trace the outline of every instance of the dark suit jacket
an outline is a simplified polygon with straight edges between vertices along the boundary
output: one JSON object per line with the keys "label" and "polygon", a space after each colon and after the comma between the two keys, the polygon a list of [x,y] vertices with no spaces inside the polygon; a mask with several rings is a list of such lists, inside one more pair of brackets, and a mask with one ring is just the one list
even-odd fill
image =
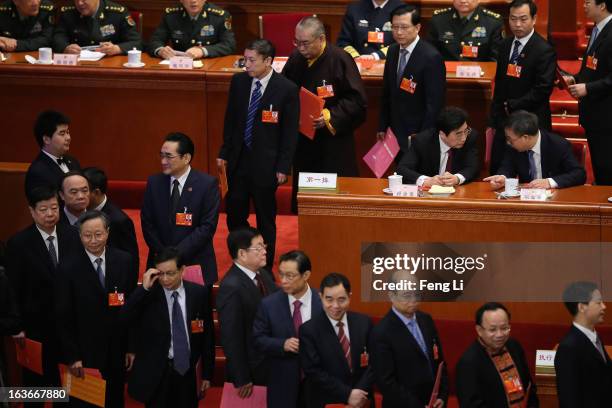
{"label": "dark suit jacket", "polygon": [[[456,367],[457,389],[457,397],[462,408],[491,407],[499,408],[508,407],[506,395],[502,381],[498,372],[483,346],[476,340],[462,355]],[[532,381],[527,362],[522,348],[518,342],[510,338],[506,345],[519,374],[525,392],[531,383],[528,407],[534,408],[539,406],[536,384]]]}
{"label": "dark suit jacket", "polygon": [[[402,158],[397,169],[398,174],[403,175],[403,184],[414,184],[420,175],[425,175],[431,177],[439,174],[440,162],[440,153],[439,132],[435,129],[428,129],[419,133],[413,137],[411,145],[407,152]],[[463,147],[459,149],[455,149],[451,165],[453,174],[459,173],[463,175],[466,183],[478,176],[480,168],[476,143],[478,138],[478,134],[474,129],[467,139]]]}
{"label": "dark suit jacket", "polygon": [[[583,167],[577,161],[572,151],[571,143],[560,136],[540,129],[541,139],[540,149],[541,155],[542,178],[553,178],[560,188],[584,184],[586,180],[586,173]],[[529,158],[527,152],[520,152],[507,145],[502,163],[497,173],[509,177],[514,177],[518,176],[520,184],[531,181],[529,177]]]}
{"label": "dark suit jacket", "polygon": [[397,73],[400,48],[398,44],[393,44],[389,47],[384,71],[379,130],[384,132],[390,126],[397,137],[402,151],[408,151],[408,136],[426,129],[435,127],[435,122],[438,115],[445,103],[446,69],[441,54],[429,43],[420,38],[410,56],[402,77],[410,79],[417,83],[414,95],[399,88],[397,80]]}
{"label": "dark suit jacket", "polygon": [[139,252],[134,225],[129,216],[107,198],[107,200],[101,211],[109,217],[110,223],[110,230],[108,240],[108,245],[112,246],[132,254],[136,274],[138,274],[139,266]]}
{"label": "dark suit jacket", "polygon": [[[373,330],[372,339],[373,348],[371,358],[376,383],[383,396],[383,408],[421,408],[429,403],[439,364],[443,362],[444,358],[441,345],[434,322],[429,314],[417,311],[416,318],[427,347],[429,360],[424,354],[410,331],[392,309],[387,314]],[[446,402],[448,395],[448,376],[444,367],[438,397]]]}
{"label": "dark suit jacket", "polygon": [[[255,349],[252,337],[253,325],[256,313],[262,298],[261,294],[258,288],[246,274],[234,264],[220,282],[219,288],[216,299],[216,303],[220,325],[221,341],[226,358],[226,377],[228,381],[239,387],[252,382],[254,372],[260,370],[264,361],[264,355]],[[264,285],[270,294],[276,289],[271,275],[263,268],[260,272]]]}
{"label": "dark suit jacket", "polygon": [[[47,155],[41,151],[31,164],[27,171],[25,179],[25,189],[26,193],[30,191],[35,187],[43,185],[50,185],[57,189],[59,189],[64,173],[56,162]],[[80,163],[73,157],[65,155],[66,164],[69,170],[80,170]]]}
{"label": "dark suit jacket", "polygon": [[604,351],[606,358],[605,362],[593,344],[584,333],[572,325],[569,331],[559,344],[555,357],[555,365],[559,403],[559,408],[597,408],[610,405],[609,393],[612,388],[612,363],[608,354]]}
{"label": "dark suit jacket", "polygon": [[[122,314],[127,324],[135,327],[136,346],[134,351],[136,355],[133,368],[128,381],[128,391],[132,397],[142,402],[149,402],[161,382],[163,373],[168,364],[168,356],[171,340],[171,324],[168,311],[168,306],[164,291],[161,285],[155,284],[149,292],[142,287],[136,289],[122,310]],[[186,281],[182,281],[185,289],[187,325],[191,355],[191,368],[195,368],[198,358],[202,357],[202,378],[210,380],[213,376],[215,347],[214,340],[214,327],[208,292],[202,286]],[[204,320],[204,333],[192,333],[190,322],[198,319]]]}
{"label": "dark suit jacket", "polygon": [[337,335],[324,311],[322,311],[300,327],[300,360],[305,377],[304,392],[307,408],[321,408],[330,403],[347,403],[352,388],[368,391],[372,397],[371,387],[373,380],[372,366],[360,367],[360,356],[366,349],[370,354],[369,340],[372,324],[368,316],[353,312],[347,312],[348,325],[351,353],[352,371],[350,371]]}
{"label": "dark suit jacket", "polygon": [[9,281],[6,275],[3,267],[0,267],[0,336],[9,335],[14,335],[19,333],[19,317],[16,300]]}
{"label": "dark suit jacket", "polygon": [[[298,336],[294,329],[288,295],[282,291],[277,292],[263,299],[260,305],[254,322],[253,337],[256,348],[265,355],[270,372],[270,376],[267,386],[267,394],[268,408],[284,408],[295,407],[298,401],[300,378],[300,369],[299,354],[284,352],[284,342],[289,338]],[[318,292],[314,289],[310,289],[312,298],[311,305],[311,318],[318,315],[322,310],[322,305]]]}
{"label": "dark suit jacket", "polygon": [[[593,45],[584,55],[580,71],[575,77],[576,83],[586,83],[587,95],[579,100],[579,106],[580,124],[588,131],[612,130],[612,123],[609,116],[612,111],[612,22],[608,22],[604,28],[598,35]],[[586,67],[587,56],[594,56],[598,60],[597,65],[597,69],[593,70]]]}
{"label": "dark suit jacket", "polygon": [[[24,330],[27,337],[37,341],[56,343],[55,315],[54,315],[56,295],[52,289],[58,273],[53,266],[46,244],[36,226],[32,224],[9,239],[6,252],[7,274],[17,302],[18,320],[17,332]],[[58,224],[56,227],[57,239],[54,243],[58,250],[58,260],[60,266],[71,258],[82,247],[77,232],[73,227]]]}
{"label": "dark suit jacket", "polygon": [[217,279],[217,270],[215,254],[213,246],[213,237],[217,227],[220,197],[219,189],[217,180],[209,175],[191,168],[181,194],[178,209],[182,210],[186,207],[188,212],[192,214],[192,226],[178,226],[170,222],[170,176],[162,174],[153,175],[148,178],[141,215],[141,221],[144,238],[149,248],[147,266],[151,268],[156,253],[167,246],[176,246],[184,258],[185,265],[197,264],[201,265],[206,285],[212,285]]}
{"label": "dark suit jacket", "polygon": [[[258,185],[274,188],[277,184],[276,172],[289,175],[298,138],[299,106],[298,87],[292,82],[283,76],[273,71],[264,93],[253,124],[251,154],[258,159],[251,166],[250,173],[254,182]],[[231,182],[244,146],[244,139],[251,87],[253,79],[246,72],[234,74],[230,85],[229,98],[226,110],[224,128],[224,140],[219,153],[219,157],[228,161],[228,176]],[[269,111],[272,104],[272,110],[278,112],[278,123],[263,123],[262,118],[262,111]]]}
{"label": "dark suit jacket", "polygon": [[60,265],[56,282],[56,309],[58,332],[65,362],[69,364],[81,360],[84,367],[99,368],[106,377],[106,372],[121,370],[123,363],[123,355],[127,348],[127,333],[119,321],[120,306],[109,306],[109,294],[115,292],[124,293],[126,300],[138,284],[133,272],[133,262],[130,254],[112,247],[107,247],[105,253],[105,289],[100,283],[97,272],[83,248],[73,254],[68,261]]}
{"label": "dark suit jacket", "polygon": [[538,116],[540,128],[551,130],[551,114],[549,101],[553,88],[556,75],[556,66],[557,60],[554,48],[542,37],[536,31],[521,50],[517,64],[521,67],[520,79],[506,74],[510,56],[515,37],[506,38],[501,46],[496,72],[494,93],[491,111],[491,125],[498,129],[502,128],[507,117],[504,107],[504,102],[507,102],[509,112],[524,110],[534,113]]}

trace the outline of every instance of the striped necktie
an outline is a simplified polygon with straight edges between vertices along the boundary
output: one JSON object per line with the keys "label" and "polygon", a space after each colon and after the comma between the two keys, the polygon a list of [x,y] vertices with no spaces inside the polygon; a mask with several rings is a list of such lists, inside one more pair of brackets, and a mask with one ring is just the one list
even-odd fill
{"label": "striped necktie", "polygon": [[255,84],[255,88],[251,95],[251,100],[249,104],[245,131],[244,138],[244,142],[246,146],[250,149],[251,148],[253,136],[252,135],[253,126],[256,114],[258,110],[262,95],[260,90],[262,85],[260,81],[256,80]]}

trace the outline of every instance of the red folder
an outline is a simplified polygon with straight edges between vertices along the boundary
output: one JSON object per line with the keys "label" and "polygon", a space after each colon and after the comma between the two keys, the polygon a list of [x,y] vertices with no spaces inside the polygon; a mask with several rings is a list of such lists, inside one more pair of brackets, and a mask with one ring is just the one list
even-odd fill
{"label": "red folder", "polygon": [[486,129],[485,136],[485,163],[490,163],[493,143],[496,131],[494,128],[489,127]]}
{"label": "red folder", "polygon": [[24,338],[25,344],[23,348],[15,341],[16,357],[18,364],[38,374],[43,375],[42,360],[42,343],[26,338]]}
{"label": "red folder", "polygon": [[183,274],[183,280],[198,284],[203,286],[205,285],[203,277],[202,272],[201,266],[197,264],[191,265],[185,267]]}
{"label": "red folder", "polygon": [[253,391],[250,397],[242,400],[237,394],[237,390],[232,383],[227,382],[224,384],[220,408],[267,408],[267,392],[266,387],[260,386],[253,386]]}
{"label": "red folder", "polygon": [[569,85],[565,80],[558,66],[556,69],[556,78],[558,81],[559,88],[562,89],[568,90],[569,89]]}
{"label": "red folder", "polygon": [[224,164],[219,170],[219,185],[221,197],[221,199],[223,199],[227,193],[228,189],[228,185],[226,169],[226,164]]}
{"label": "red folder", "polygon": [[321,98],[306,89],[303,86],[300,91],[300,111],[299,132],[311,139],[313,139],[315,134],[315,130],[313,126],[313,120],[321,116],[325,101]]}
{"label": "red folder", "polygon": [[396,138],[391,128],[388,128],[384,138],[381,142],[380,139],[366,154],[363,158],[365,162],[375,175],[377,178],[381,178],[387,170],[397,155],[400,149]]}
{"label": "red folder", "polygon": [[444,362],[442,362],[438,365],[437,376],[436,374],[436,379],[431,396],[430,401],[427,407],[429,408],[433,408],[435,403],[438,398],[439,390],[441,379],[441,377],[444,365]]}

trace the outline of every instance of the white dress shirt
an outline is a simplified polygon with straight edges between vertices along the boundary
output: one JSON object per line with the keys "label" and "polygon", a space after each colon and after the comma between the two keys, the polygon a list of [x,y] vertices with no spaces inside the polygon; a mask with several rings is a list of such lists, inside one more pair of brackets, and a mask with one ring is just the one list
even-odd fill
{"label": "white dress shirt", "polygon": [[532,30],[529,34],[524,37],[519,39],[519,38],[514,37],[514,40],[512,41],[512,45],[509,56],[509,60],[510,60],[513,54],[515,46],[516,46],[515,42],[517,39],[520,43],[520,46],[518,51],[520,56],[521,52],[524,48],[529,40],[533,35],[535,31],[533,28]]}
{"label": "white dress shirt", "polygon": [[182,194],[183,188],[185,184],[189,174],[191,170],[191,166],[188,166],[187,169],[184,174],[177,178],[173,176],[170,177],[170,196],[172,195],[172,191],[174,182],[174,180],[178,180],[179,182],[179,193]]}
{"label": "white dress shirt", "polygon": [[256,286],[257,286],[257,282],[256,279],[257,273],[235,262],[234,264],[245,273],[254,284]]}
{"label": "white dress shirt", "polygon": [[[438,175],[443,175],[446,171],[446,167],[448,160],[448,153],[451,149],[443,140],[439,135],[440,155],[439,163],[440,163]],[[416,184],[419,186],[422,186],[426,179],[430,177],[426,175],[422,175],[417,178]],[[458,177],[459,181],[459,186],[465,182],[465,177],[459,173],[453,174]]]}
{"label": "white dress shirt", "polygon": [[41,151],[53,160],[60,168],[64,173],[66,173],[70,170],[69,169],[65,163],[59,164],[58,163],[59,157],[57,157],[44,150],[41,150]]}
{"label": "white dress shirt", "polygon": [[94,271],[98,272],[97,271],[98,263],[97,265],[96,261],[98,258],[102,259],[100,266],[101,267],[103,276],[106,277],[106,268],[105,253],[105,249],[103,252],[100,256],[97,256],[93,254],[86,250],[85,251],[91,262],[93,266]]}
{"label": "white dress shirt", "polygon": [[[340,321],[343,323],[344,324],[343,329],[346,337],[349,341],[350,342],[349,330],[348,326],[347,313],[345,313]],[[339,330],[337,324],[339,321],[331,318],[328,314],[327,316],[328,318],[333,327],[336,334],[337,336],[339,332]]]}
{"label": "white dress shirt", "polygon": [[[256,86],[256,82],[258,81],[262,84],[260,90],[262,97],[263,95],[272,75],[274,70],[270,68],[270,72],[265,76],[261,79],[253,78],[250,94],[249,103],[250,105],[250,103],[254,89],[255,90]],[[267,109],[270,107],[265,107],[263,108]]]}
{"label": "white dress shirt", "polygon": [[59,248],[56,227],[53,228],[53,232],[50,234],[48,234],[37,225],[36,226],[36,227],[41,235],[45,244],[46,248],[47,246],[47,251],[49,248],[49,244],[48,237],[53,235],[54,239],[53,241],[56,255],[56,258],[59,262]]}
{"label": "white dress shirt", "polygon": [[295,307],[294,304],[295,301],[298,300],[302,303],[300,309],[302,320],[302,324],[306,322],[311,319],[312,311],[311,304],[312,306],[312,293],[310,287],[308,286],[307,290],[300,300],[292,295],[288,295],[288,298],[291,316],[293,316]]}

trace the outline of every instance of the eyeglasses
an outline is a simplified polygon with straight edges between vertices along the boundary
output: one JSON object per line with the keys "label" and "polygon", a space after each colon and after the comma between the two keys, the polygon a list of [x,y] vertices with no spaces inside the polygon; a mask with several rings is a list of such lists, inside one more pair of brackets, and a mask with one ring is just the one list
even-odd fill
{"label": "eyeglasses", "polygon": [[166,277],[171,278],[177,275],[180,272],[177,270],[170,272],[161,272],[161,270],[158,274],[159,278],[161,278]]}
{"label": "eyeglasses", "polygon": [[163,159],[172,160],[178,157],[183,156],[181,155],[172,155],[168,153],[160,152],[159,157],[160,155],[160,159]]}
{"label": "eyeglasses", "polygon": [[258,245],[246,248],[247,252],[249,250],[257,251],[255,252],[260,252],[266,249],[269,246],[266,244],[260,244]]}
{"label": "eyeglasses", "polygon": [[103,239],[107,236],[107,234],[103,232],[97,232],[93,234],[86,233],[88,234],[82,234],[81,237],[86,241],[90,241],[95,238],[98,242],[99,241]]}
{"label": "eyeglasses", "polygon": [[301,274],[285,273],[279,273],[279,277],[281,281],[282,280],[292,281],[299,277],[300,275]]}
{"label": "eyeglasses", "polygon": [[460,138],[466,138],[471,134],[472,130],[473,129],[469,127],[462,131],[456,131],[454,132],[457,137]]}
{"label": "eyeglasses", "polygon": [[300,41],[296,39],[293,40],[293,45],[297,48],[307,48],[311,45],[316,41],[316,39],[308,41]]}
{"label": "eyeglasses", "polygon": [[503,326],[495,328],[496,327],[490,328],[486,328],[482,326],[479,327],[482,327],[488,334],[492,335],[496,334],[498,331],[502,333],[502,334],[506,334],[510,332],[511,328],[510,326]]}
{"label": "eyeglasses", "polygon": [[392,25],[391,27],[392,31],[397,31],[395,32],[403,31],[407,31],[415,27],[414,25]]}

